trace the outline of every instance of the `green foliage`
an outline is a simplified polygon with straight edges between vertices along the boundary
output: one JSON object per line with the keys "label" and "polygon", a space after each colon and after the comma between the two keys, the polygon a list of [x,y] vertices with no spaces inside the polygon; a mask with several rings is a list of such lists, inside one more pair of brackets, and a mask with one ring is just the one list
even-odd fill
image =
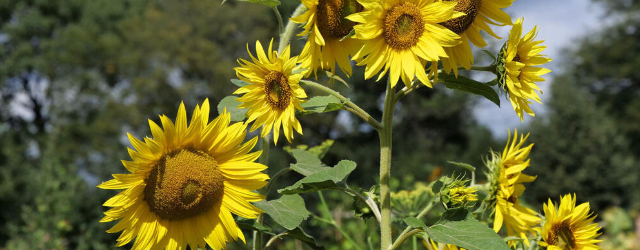
{"label": "green foliage", "polygon": [[284,146],[283,149],[285,151],[293,156],[293,152],[297,149],[304,150],[309,152],[313,154],[319,159],[321,159],[326,155],[333,144],[335,140],[326,140],[319,145],[309,148],[309,146],[307,145],[301,144],[303,145],[297,145],[295,149],[289,146]]}
{"label": "green foliage", "polygon": [[305,178],[302,179],[291,186],[278,190],[280,193],[287,194],[302,193],[322,190],[327,189],[340,188],[345,186],[344,182],[346,178],[356,167],[356,163],[352,161],[343,160],[333,167],[323,167],[320,165],[315,166],[303,170],[307,173]]}
{"label": "green foliage", "polygon": [[304,201],[299,195],[294,194],[292,195],[284,195],[279,199],[267,201],[260,201],[253,204],[262,210],[272,218],[276,223],[289,230],[293,230],[301,224],[309,215],[309,211],[306,209]]}
{"label": "green foliage", "polygon": [[438,81],[444,84],[448,88],[462,91],[477,95],[484,97],[499,106],[500,106],[500,99],[498,95],[495,90],[488,85],[466,77],[459,75],[458,76],[445,74],[438,74]]}
{"label": "green foliage", "polygon": [[244,120],[246,115],[247,109],[241,109],[237,107],[241,104],[240,102],[236,100],[238,98],[235,96],[227,96],[221,100],[217,106],[218,114],[222,114],[225,110],[231,114],[231,121],[235,121],[235,122]]}
{"label": "green foliage", "polygon": [[300,114],[303,115],[318,113],[323,113],[335,111],[340,109],[345,105],[337,97],[330,95],[326,96],[316,96],[301,104],[301,105],[305,110]]}
{"label": "green foliage", "polygon": [[[502,238],[486,225],[478,221],[465,209],[460,209],[456,210],[449,210],[444,213],[441,220],[426,229],[423,222],[420,227],[424,228],[430,238],[437,242],[448,244],[452,244],[470,250],[481,250],[485,249],[506,250],[510,249]],[[418,223],[414,220],[409,220],[413,225]]]}

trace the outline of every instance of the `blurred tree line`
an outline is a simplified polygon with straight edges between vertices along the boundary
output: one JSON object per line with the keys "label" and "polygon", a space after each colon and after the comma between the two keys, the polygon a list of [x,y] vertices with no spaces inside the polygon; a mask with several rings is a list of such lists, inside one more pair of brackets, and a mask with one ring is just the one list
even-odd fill
{"label": "blurred tree line", "polygon": [[[127,131],[139,138],[150,135],[147,118],[158,122],[157,113],[174,117],[180,101],[192,108],[206,97],[216,103],[237,88],[228,81],[235,76],[236,58],[247,58],[246,44],[253,45],[257,39],[266,44],[277,31],[277,23],[272,11],[261,5],[229,2],[221,5],[219,0],[92,0],[0,0],[0,165],[0,249],[112,249],[117,235],[104,233],[112,224],[97,223],[105,209],[100,205],[116,192],[95,189],[97,184],[110,178],[110,174],[126,172],[119,160],[127,158]],[[589,39],[585,39],[566,56],[568,68],[554,81],[548,116],[536,118],[530,129],[535,144],[531,170],[540,177],[526,192],[532,204],[570,191],[597,206],[621,205],[637,205],[640,179],[636,156],[640,146],[639,116],[633,112],[639,107],[637,61],[640,36],[633,28],[639,24],[623,1],[599,0],[608,3],[612,12],[628,17]],[[445,162],[453,159],[480,167],[489,148],[501,149],[504,144],[494,141],[489,130],[472,119],[472,108],[477,101],[475,97],[447,90],[440,85],[434,90],[422,88],[401,101],[397,110],[392,173],[398,179],[397,188],[413,188],[413,181],[426,181],[432,172],[454,168]],[[324,161],[331,166],[343,158],[357,161],[358,167],[349,179],[351,183],[365,187],[377,184],[378,152],[378,137],[371,128],[346,112],[300,117],[305,132],[292,143],[316,145],[327,139],[337,140]],[[349,81],[351,90],[336,81],[326,83],[342,92],[376,117],[380,117],[384,83],[364,82],[362,69],[358,69]],[[270,158],[270,175],[286,166],[292,159],[280,149],[274,149]],[[328,244],[339,241],[339,234],[309,228],[310,232]],[[345,196],[330,196],[339,211],[349,210],[349,201],[337,202]],[[284,1],[281,11],[285,17],[298,5],[297,1]],[[294,54],[301,50],[304,40],[294,39]],[[307,206],[313,213],[315,196],[309,196]],[[297,177],[292,174],[280,181],[295,182]],[[362,226],[351,223],[348,227],[359,233]]]}

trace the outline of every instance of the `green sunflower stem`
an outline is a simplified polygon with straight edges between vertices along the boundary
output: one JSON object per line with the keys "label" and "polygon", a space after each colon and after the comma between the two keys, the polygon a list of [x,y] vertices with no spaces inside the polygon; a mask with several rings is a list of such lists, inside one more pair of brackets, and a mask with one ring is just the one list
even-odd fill
{"label": "green sunflower stem", "polygon": [[299,82],[305,85],[334,96],[344,103],[345,107],[342,108],[356,115],[372,126],[374,129],[378,130],[382,129],[382,125],[380,123],[364,110],[354,103],[347,98],[343,96],[338,92],[321,84],[312,81],[306,80],[302,80]]}
{"label": "green sunflower stem", "polygon": [[[290,20],[289,20],[284,30],[280,35],[280,40],[278,46],[278,54],[280,54],[289,44],[292,37],[297,26],[296,23],[295,23]],[[300,4],[295,10],[292,15],[292,17],[295,17],[300,15],[304,13],[307,9],[303,4]]]}
{"label": "green sunflower stem", "polygon": [[[404,241],[414,234],[419,232],[422,231],[417,229],[411,230],[411,226],[407,226],[407,227],[398,237],[391,247],[387,249],[390,250],[396,249],[401,246]],[[440,198],[436,197],[435,197],[417,216],[418,217],[415,218],[420,219],[426,215],[435,205],[437,203],[436,201]]]}
{"label": "green sunflower stem", "polygon": [[384,250],[389,249],[392,243],[391,207],[390,196],[390,174],[392,151],[392,141],[393,119],[393,115],[395,107],[394,89],[391,85],[390,81],[388,79],[386,90],[382,121],[382,128],[378,130],[380,139],[380,191],[381,213],[381,249]]}
{"label": "green sunflower stem", "polygon": [[[261,148],[262,152],[260,157],[258,161],[260,164],[267,165],[268,163],[268,158],[270,146],[270,133],[268,135],[261,139]],[[263,236],[261,231],[253,231],[253,243],[252,250],[262,250],[262,240]],[[263,214],[260,214],[256,219],[257,224],[262,224],[263,220]],[[263,189],[259,191],[266,196],[267,189]]]}

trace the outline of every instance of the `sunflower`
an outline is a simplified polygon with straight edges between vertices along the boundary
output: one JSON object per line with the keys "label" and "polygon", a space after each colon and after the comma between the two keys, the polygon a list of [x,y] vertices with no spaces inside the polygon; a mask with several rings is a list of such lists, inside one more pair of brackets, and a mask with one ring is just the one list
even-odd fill
{"label": "sunflower", "polygon": [[425,85],[432,87],[424,68],[427,61],[433,65],[438,63],[439,57],[448,57],[443,47],[452,47],[458,45],[460,36],[439,24],[464,15],[454,11],[456,2],[434,2],[434,0],[390,0],[386,1],[372,0],[358,0],[364,8],[363,12],[350,15],[346,18],[358,23],[354,28],[356,33],[354,37],[365,41],[362,47],[354,56],[354,60],[358,61],[359,66],[366,65],[365,78],[368,79],[382,70],[377,80],[379,80],[390,70],[390,86],[395,86],[400,77],[406,86],[410,85],[415,76]]}
{"label": "sunflower", "polygon": [[522,173],[530,164],[530,160],[527,158],[534,144],[522,147],[529,135],[521,136],[518,143],[518,134],[516,129],[513,138],[511,142],[511,133],[509,133],[509,139],[501,156],[494,154],[490,169],[495,172],[495,176],[490,178],[492,186],[492,192],[495,199],[495,217],[493,227],[494,231],[499,232],[504,224],[508,236],[516,236],[525,239],[525,243],[528,244],[527,232],[532,232],[534,227],[540,223],[540,219],[535,211],[525,207],[520,204],[518,197],[522,195],[525,190],[523,183],[533,182],[537,177]]}
{"label": "sunflower", "polygon": [[295,115],[295,110],[304,110],[300,104],[308,97],[298,82],[303,78],[305,71],[297,64],[297,57],[290,57],[290,49],[288,45],[280,54],[273,50],[273,41],[272,39],[266,54],[260,42],[256,41],[256,50],[257,58],[248,51],[253,63],[243,59],[239,59],[240,67],[234,68],[238,78],[249,83],[235,91],[234,94],[245,94],[237,99],[241,104],[239,108],[247,108],[247,123],[255,121],[249,130],[253,131],[264,125],[260,136],[265,137],[273,128],[274,144],[278,141],[280,128],[282,127],[286,138],[290,143],[294,136],[293,129],[302,135],[302,128]]}
{"label": "sunflower", "polygon": [[362,44],[360,40],[349,37],[343,40],[341,39],[352,31],[355,24],[344,17],[362,10],[362,6],[355,0],[301,0],[308,10],[301,15],[290,19],[294,22],[299,23],[305,23],[304,30],[299,36],[309,35],[307,41],[299,57],[299,61],[302,65],[302,68],[310,69],[306,75],[315,74],[318,68],[328,70],[335,75],[336,64],[349,77],[352,73],[352,69],[350,63],[349,56],[353,56],[358,51]]}
{"label": "sunflower", "polygon": [[545,220],[542,229],[542,241],[538,243],[550,250],[568,250],[578,249],[589,250],[602,249],[595,244],[602,241],[596,239],[600,234],[598,224],[593,222],[596,216],[591,216],[589,203],[582,203],[576,207],[576,200],[575,195],[566,195],[561,198],[559,206],[557,208],[550,199],[543,207],[545,215]]}
{"label": "sunflower", "polygon": [[261,151],[249,153],[258,141],[256,137],[244,143],[247,126],[241,123],[230,124],[230,113],[224,112],[208,124],[210,106],[207,99],[202,106],[196,106],[189,126],[184,105],[180,105],[175,125],[167,116],[161,115],[162,129],[153,121],[148,120],[153,138],[144,138],[144,142],[128,134],[134,149],[129,149],[129,154],[133,161],[122,161],[129,174],[114,174],[112,179],[97,186],[103,189],[126,189],[105,202],[104,206],[112,207],[100,222],[120,221],[106,232],[113,233],[123,231],[116,246],[122,246],[136,239],[132,249],[185,249],[188,244],[191,249],[206,248],[207,245],[213,249],[226,248],[226,242],[239,239],[245,241],[244,236],[235,222],[232,213],[247,218],[256,218],[262,211],[249,203],[263,200],[264,196],[250,191],[266,186],[268,175],[261,173],[267,166],[253,162],[260,156]]}
{"label": "sunflower", "polygon": [[487,45],[479,32],[483,30],[497,39],[502,39],[493,32],[489,25],[490,24],[501,26],[508,25],[512,25],[511,17],[501,9],[511,6],[514,0],[439,0],[442,1],[449,1],[458,2],[454,10],[467,14],[440,24],[459,35],[462,41],[458,46],[444,48],[449,58],[442,58],[442,63],[446,73],[450,73],[452,69],[457,77],[458,71],[458,66],[462,65],[465,69],[469,70],[474,61],[469,41],[477,47],[483,48]]}
{"label": "sunflower", "polygon": [[499,61],[505,65],[498,67],[501,75],[500,85],[508,95],[511,103],[519,117],[523,120],[523,112],[535,117],[534,112],[530,109],[531,99],[541,104],[541,100],[536,91],[542,93],[536,82],[541,82],[546,80],[540,76],[551,72],[551,70],[537,66],[550,62],[552,59],[540,54],[547,46],[540,45],[543,41],[534,41],[537,35],[537,25],[521,39],[522,31],[522,18],[519,18],[514,25],[510,33],[509,38],[499,57]]}

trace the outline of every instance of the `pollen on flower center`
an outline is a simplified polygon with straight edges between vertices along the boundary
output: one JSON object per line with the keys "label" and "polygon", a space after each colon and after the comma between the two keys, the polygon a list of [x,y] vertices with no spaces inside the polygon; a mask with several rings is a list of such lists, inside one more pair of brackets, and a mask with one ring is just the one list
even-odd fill
{"label": "pollen on flower center", "polygon": [[197,215],[212,208],[215,203],[221,199],[224,187],[223,181],[224,179],[213,157],[201,151],[190,149],[181,149],[173,152],[162,157],[149,173],[145,180],[144,199],[148,204],[152,212],[163,218],[173,220],[186,218]]}
{"label": "pollen on flower center", "polygon": [[292,95],[290,86],[289,85],[287,77],[281,72],[277,71],[270,71],[265,77],[264,89],[267,103],[272,107],[280,110],[284,110],[288,107]]}
{"label": "pollen on flower center", "polygon": [[457,4],[453,10],[464,13],[465,15],[460,17],[449,20],[440,24],[457,34],[461,34],[469,28],[474,21],[479,11],[481,6],[482,0],[444,0],[447,1],[456,1]]}
{"label": "pollen on flower center", "polygon": [[394,6],[387,14],[384,20],[384,36],[386,43],[395,49],[407,49],[417,44],[424,31],[424,21],[419,8],[415,4],[408,2],[404,2],[404,3]]}
{"label": "pollen on flower center", "polygon": [[320,0],[317,7],[317,17],[318,27],[323,37],[336,38],[341,38],[347,35],[352,30],[355,23],[347,19],[346,16],[362,11],[363,7],[355,0]]}
{"label": "pollen on flower center", "polygon": [[560,223],[553,224],[550,231],[547,243],[550,245],[556,246],[563,250],[572,250],[576,248],[576,240],[573,233],[571,226],[567,220]]}

